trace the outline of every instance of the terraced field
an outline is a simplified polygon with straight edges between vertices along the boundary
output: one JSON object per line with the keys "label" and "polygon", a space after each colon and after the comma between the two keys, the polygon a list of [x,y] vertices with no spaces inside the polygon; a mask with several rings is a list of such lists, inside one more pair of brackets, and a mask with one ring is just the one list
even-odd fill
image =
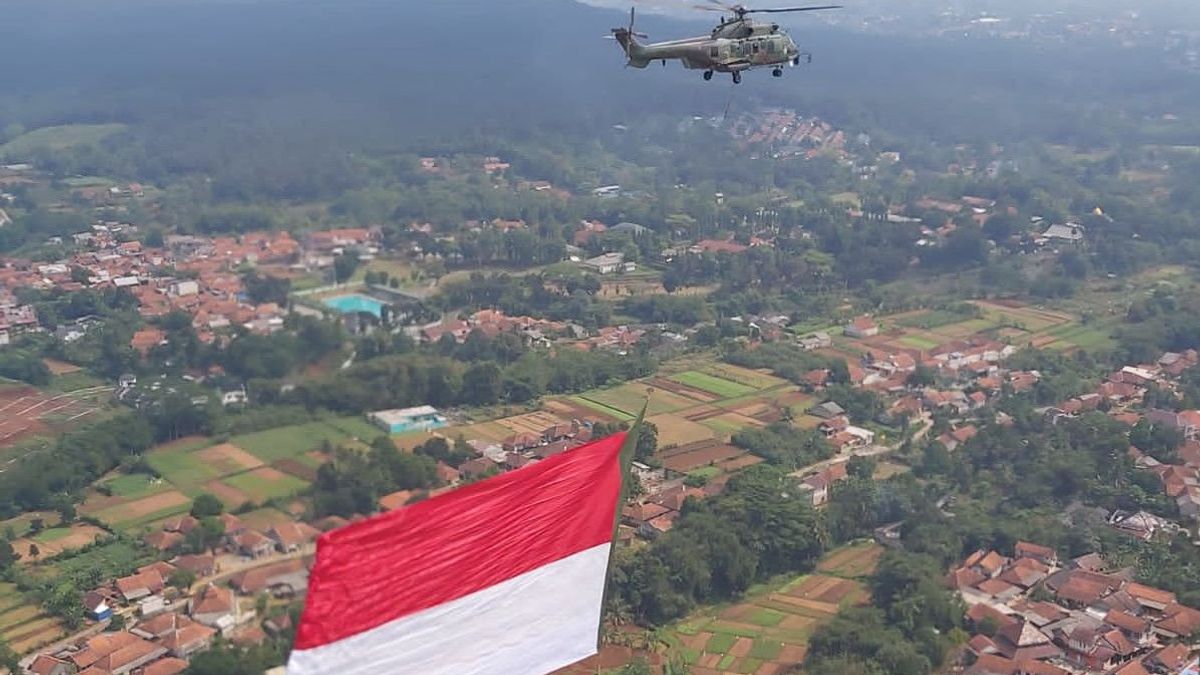
{"label": "terraced field", "polygon": [[736,604],[704,609],[662,632],[669,655],[682,657],[689,667],[689,672],[698,675],[721,675],[727,673],[788,673],[803,662],[809,638],[818,626],[831,620],[843,606],[868,604],[869,594],[863,578],[873,572],[883,549],[875,544],[862,544],[840,548],[830,553],[817,568],[820,573],[801,576],[781,585],[752,590],[744,601]]}

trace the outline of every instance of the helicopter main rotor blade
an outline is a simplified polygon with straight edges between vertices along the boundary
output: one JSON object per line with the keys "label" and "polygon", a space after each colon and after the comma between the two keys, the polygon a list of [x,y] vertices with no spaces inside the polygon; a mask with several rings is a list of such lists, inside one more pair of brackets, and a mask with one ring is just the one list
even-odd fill
{"label": "helicopter main rotor blade", "polygon": [[821,6],[809,6],[782,8],[744,9],[744,13],[775,13],[798,12],[838,9],[844,7],[840,5],[823,5]]}

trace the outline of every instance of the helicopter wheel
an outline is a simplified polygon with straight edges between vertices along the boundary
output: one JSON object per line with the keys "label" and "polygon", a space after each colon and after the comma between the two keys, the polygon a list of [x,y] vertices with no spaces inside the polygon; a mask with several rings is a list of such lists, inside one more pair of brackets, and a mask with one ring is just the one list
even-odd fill
{"label": "helicopter wheel", "polygon": [[741,80],[741,72],[732,72],[732,79],[734,84],[740,84]]}
{"label": "helicopter wheel", "polygon": [[707,70],[703,72],[703,78],[706,82],[707,81],[711,80],[713,76],[713,71],[709,70]]}
{"label": "helicopter wheel", "polygon": [[778,68],[776,68],[772,71],[772,75],[775,77],[782,77],[783,73],[782,69]]}

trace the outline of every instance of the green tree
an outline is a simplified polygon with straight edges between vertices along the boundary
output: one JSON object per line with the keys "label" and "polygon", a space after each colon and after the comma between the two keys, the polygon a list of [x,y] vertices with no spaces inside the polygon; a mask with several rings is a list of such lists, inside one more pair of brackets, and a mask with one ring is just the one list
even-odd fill
{"label": "green tree", "polygon": [[463,376],[463,390],[468,403],[476,405],[489,405],[497,402],[500,398],[502,391],[501,385],[502,375],[500,368],[494,362],[487,361],[474,364],[466,370]]}
{"label": "green tree", "polygon": [[0,669],[6,669],[11,673],[15,674],[21,671],[19,661],[19,657],[16,653],[3,638],[0,638]]}
{"label": "green tree", "polygon": [[192,571],[180,568],[176,568],[170,575],[168,579],[168,584],[173,587],[185,592],[196,582],[196,576]]}
{"label": "green tree", "polygon": [[13,566],[19,560],[20,556],[15,550],[9,541],[0,541],[0,574]]}
{"label": "green tree", "polygon": [[202,493],[194,499],[190,512],[193,517],[202,518],[220,515],[224,510],[224,504],[216,497],[207,493]]}
{"label": "green tree", "polygon": [[644,420],[637,430],[635,457],[639,460],[643,460],[648,459],[653,456],[657,449],[658,443],[658,430],[655,424]]}
{"label": "green tree", "polygon": [[185,543],[187,548],[194,553],[202,553],[206,551],[215,554],[215,548],[219,545],[225,534],[225,523],[215,516],[208,516],[199,519],[199,524],[185,535]]}
{"label": "green tree", "polygon": [[337,256],[334,260],[334,278],[336,283],[344,283],[350,280],[360,265],[360,261],[358,255],[354,253],[348,253]]}

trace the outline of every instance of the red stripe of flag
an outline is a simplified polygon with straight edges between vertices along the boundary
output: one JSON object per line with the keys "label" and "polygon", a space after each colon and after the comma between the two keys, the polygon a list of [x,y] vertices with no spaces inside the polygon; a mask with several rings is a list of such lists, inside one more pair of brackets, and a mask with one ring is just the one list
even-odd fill
{"label": "red stripe of flag", "polygon": [[626,434],[619,433],[516,470],[321,535],[294,649],[309,649],[350,637],[410,614],[454,600],[611,540],[621,485],[619,453]]}

